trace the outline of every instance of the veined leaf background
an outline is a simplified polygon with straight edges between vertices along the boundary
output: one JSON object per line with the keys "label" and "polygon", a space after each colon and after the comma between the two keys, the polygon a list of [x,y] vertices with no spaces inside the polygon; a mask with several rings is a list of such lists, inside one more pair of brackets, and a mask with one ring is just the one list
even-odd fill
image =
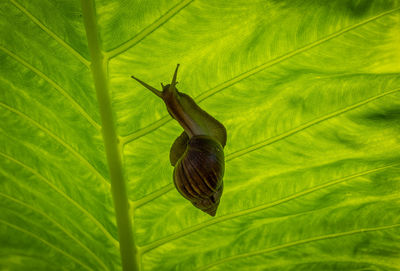
{"label": "veined leaf background", "polygon": [[[123,270],[134,270],[135,264],[141,270],[400,270],[400,1],[338,0],[306,0],[302,1],[276,0],[121,1],[111,0],[54,1],[2,0],[0,4],[0,160],[0,270]],[[177,62],[181,64],[178,89],[194,97],[201,107],[222,122],[228,131],[224,193],[216,217],[211,217],[195,208],[174,189],[168,156],[171,144],[182,130],[167,113],[161,100],[130,78],[132,74],[156,87],[170,81]],[[112,195],[120,212],[121,224],[117,226]],[[121,262],[119,239],[126,259]]]}

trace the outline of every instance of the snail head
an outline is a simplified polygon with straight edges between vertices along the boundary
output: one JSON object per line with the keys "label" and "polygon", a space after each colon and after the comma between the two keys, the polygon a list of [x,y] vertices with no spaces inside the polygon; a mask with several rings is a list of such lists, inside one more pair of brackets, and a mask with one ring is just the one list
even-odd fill
{"label": "snail head", "polygon": [[162,88],[162,92],[144,82],[141,80],[133,76],[130,77],[134,79],[137,81],[145,87],[164,100],[168,97],[172,96],[176,93],[177,89],[176,88],[176,84],[179,82],[176,82],[177,74],[179,66],[179,64],[177,64],[171,83],[166,85],[163,85],[163,83],[161,83]]}

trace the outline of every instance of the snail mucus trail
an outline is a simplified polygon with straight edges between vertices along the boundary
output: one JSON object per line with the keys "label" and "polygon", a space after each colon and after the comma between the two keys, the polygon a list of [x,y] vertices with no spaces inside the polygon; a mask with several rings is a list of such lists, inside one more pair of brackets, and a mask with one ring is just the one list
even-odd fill
{"label": "snail mucus trail", "polygon": [[174,166],[173,178],[175,186],[179,193],[196,207],[212,216],[215,216],[223,189],[224,161],[224,156],[223,149],[226,143],[227,136],[225,127],[213,117],[199,107],[191,97],[186,94],[179,92],[176,87],[176,80],[179,64],[178,64],[175,70],[171,84],[163,85],[161,82],[162,92],[133,76],[132,77],[163,100],[170,115],[181,125],[184,130],[180,136],[178,136],[172,145],[170,152],[170,161],[172,166]]}

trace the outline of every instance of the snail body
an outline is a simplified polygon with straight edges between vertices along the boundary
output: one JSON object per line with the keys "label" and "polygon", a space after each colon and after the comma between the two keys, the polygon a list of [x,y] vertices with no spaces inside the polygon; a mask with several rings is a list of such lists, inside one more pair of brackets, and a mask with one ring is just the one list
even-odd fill
{"label": "snail body", "polygon": [[219,204],[223,189],[224,163],[224,154],[223,149],[226,143],[227,136],[225,127],[218,121],[199,107],[191,97],[186,94],[179,92],[176,88],[176,78],[179,65],[178,63],[171,84],[166,85],[162,85],[163,90],[159,91],[133,76],[132,77],[163,100],[171,117],[178,121],[184,130],[181,135],[177,137],[172,146],[170,152],[170,159],[171,165],[175,167],[173,175],[174,184],[179,193],[196,207],[209,214],[214,217]]}

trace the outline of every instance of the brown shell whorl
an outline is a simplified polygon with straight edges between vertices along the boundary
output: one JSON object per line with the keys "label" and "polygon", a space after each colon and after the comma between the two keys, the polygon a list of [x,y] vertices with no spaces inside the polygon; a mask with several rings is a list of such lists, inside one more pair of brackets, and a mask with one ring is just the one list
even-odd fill
{"label": "brown shell whorl", "polygon": [[219,204],[223,189],[224,159],[223,146],[211,137],[200,135],[198,136],[193,136],[188,142],[186,150],[175,166],[174,173],[174,184],[182,196],[191,201],[194,206],[211,215],[215,216],[216,211]]}

